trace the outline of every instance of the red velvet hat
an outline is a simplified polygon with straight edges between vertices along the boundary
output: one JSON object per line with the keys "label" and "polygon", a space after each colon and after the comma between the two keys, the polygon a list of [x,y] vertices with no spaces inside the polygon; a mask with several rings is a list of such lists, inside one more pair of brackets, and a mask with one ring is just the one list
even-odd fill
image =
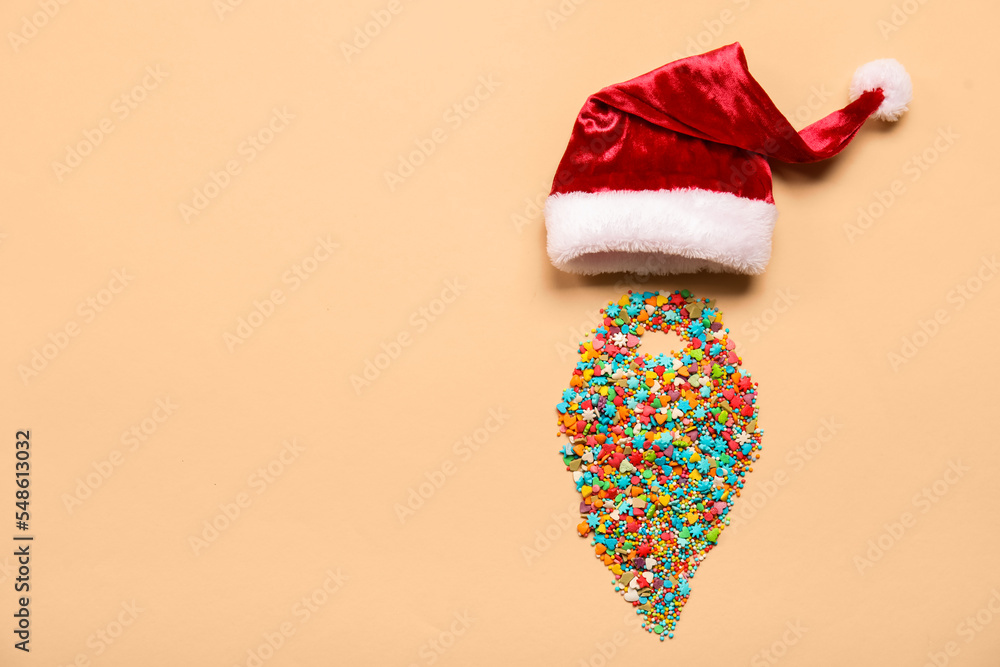
{"label": "red velvet hat", "polygon": [[702,270],[760,274],[770,258],[772,230],[777,216],[768,157],[791,163],[815,162],[837,154],[847,145],[870,115],[893,122],[905,111],[912,97],[911,79],[897,60],[876,60],[858,68],[850,86],[850,104],[797,132],[750,74],[741,45],[735,43],[704,54],[675,61],[632,80],[605,88],[589,98],[580,113],[545,206],[549,258],[558,269],[583,274],[622,271],[661,274],[684,273]]}

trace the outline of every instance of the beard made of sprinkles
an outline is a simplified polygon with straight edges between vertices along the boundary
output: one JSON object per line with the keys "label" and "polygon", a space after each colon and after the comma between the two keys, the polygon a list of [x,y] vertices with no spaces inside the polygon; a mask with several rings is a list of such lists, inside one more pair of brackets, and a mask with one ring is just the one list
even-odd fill
{"label": "beard made of sprinkles", "polygon": [[[581,357],[557,407],[559,431],[569,440],[560,451],[582,497],[579,535],[591,537],[596,557],[614,574],[614,589],[644,617],[642,627],[664,639],[671,636],[689,594],[692,577],[729,522],[729,511],[753,462],[759,458],[761,433],[757,427],[757,385],[744,370],[713,299],[695,299],[686,289],[667,296],[658,292],[629,293],[602,309],[602,323],[579,348]],[[667,354],[643,354],[643,337],[673,331],[684,341],[684,349]]]}

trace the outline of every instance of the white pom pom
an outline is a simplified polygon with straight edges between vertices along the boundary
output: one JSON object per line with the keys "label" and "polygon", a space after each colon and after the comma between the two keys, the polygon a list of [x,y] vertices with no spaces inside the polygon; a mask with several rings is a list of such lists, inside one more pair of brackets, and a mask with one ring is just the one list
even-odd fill
{"label": "white pom pom", "polygon": [[884,95],[884,101],[872,115],[886,121],[895,121],[908,109],[908,105],[912,100],[912,83],[909,75],[900,63],[894,59],[881,59],[864,64],[855,71],[850,87],[850,101],[856,100],[865,92],[881,89]]}

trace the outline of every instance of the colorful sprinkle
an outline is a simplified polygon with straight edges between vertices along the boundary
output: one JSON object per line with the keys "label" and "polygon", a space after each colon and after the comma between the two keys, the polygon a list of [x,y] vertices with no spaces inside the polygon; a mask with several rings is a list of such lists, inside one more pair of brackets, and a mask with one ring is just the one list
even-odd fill
{"label": "colorful sprinkle", "polygon": [[[761,432],[757,428],[757,385],[740,369],[741,363],[713,300],[698,300],[685,290],[666,295],[656,292],[628,293],[602,310],[603,322],[579,348],[581,357],[557,408],[560,434],[569,438],[560,453],[582,496],[580,536],[589,536],[597,558],[615,575],[614,587],[644,618],[643,627],[663,639],[671,636],[690,591],[690,580],[728,523],[731,504],[744,484],[744,476],[759,457]],[[685,343],[685,349],[666,355],[643,354],[641,339],[658,331],[674,331]]]}

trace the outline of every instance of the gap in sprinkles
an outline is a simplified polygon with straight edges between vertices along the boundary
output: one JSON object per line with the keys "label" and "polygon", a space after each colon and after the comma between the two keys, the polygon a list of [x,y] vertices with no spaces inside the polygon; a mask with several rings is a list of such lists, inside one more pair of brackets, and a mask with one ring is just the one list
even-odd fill
{"label": "gap in sprinkles", "polygon": [[672,330],[662,330],[642,337],[638,350],[640,355],[652,357],[654,358],[661,354],[671,357],[686,348],[687,344],[679,334]]}

